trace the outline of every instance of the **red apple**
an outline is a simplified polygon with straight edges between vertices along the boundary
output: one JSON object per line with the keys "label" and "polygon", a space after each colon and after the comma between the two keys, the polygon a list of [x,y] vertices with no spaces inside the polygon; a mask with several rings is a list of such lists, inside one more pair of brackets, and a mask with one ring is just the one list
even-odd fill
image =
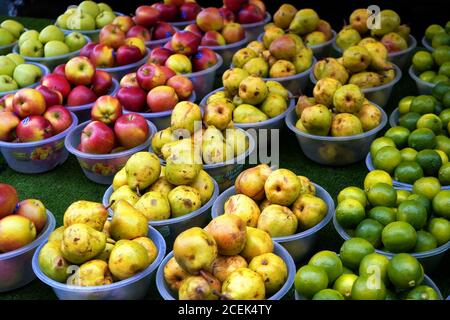
{"label": "red apple", "polygon": [[62,94],[58,91],[50,88],[43,85],[40,85],[36,87],[36,91],[37,90],[44,96],[46,107],[50,107],[56,105],[61,105],[63,102],[63,98]]}
{"label": "red apple", "polygon": [[137,80],[141,88],[145,90],[150,90],[155,87],[165,84],[167,79],[164,73],[158,65],[154,64],[145,64],[139,68],[136,74]]}
{"label": "red apple", "polygon": [[215,31],[207,31],[202,38],[200,46],[222,46],[226,45],[226,42],[224,37],[219,32]]}
{"label": "red apple", "polygon": [[67,106],[79,106],[91,103],[93,103],[97,98],[96,94],[90,89],[88,87],[81,85],[79,85],[74,88],[70,93],[67,100]]}
{"label": "red apple", "polygon": [[134,72],[132,73],[126,74],[120,81],[120,87],[140,87],[136,77],[136,72]]}
{"label": "red apple", "polygon": [[195,34],[189,31],[177,31],[172,37],[170,42],[174,52],[187,55],[192,55],[196,53],[200,44],[201,39]]}
{"label": "red apple", "polygon": [[97,44],[98,43],[91,42],[89,43],[88,43],[84,46],[83,47],[80,52],[80,56],[84,56],[89,58],[91,53],[93,49]]}
{"label": "red apple", "polygon": [[159,11],[160,15],[160,20],[164,21],[171,22],[175,21],[177,16],[178,10],[177,6],[176,6],[172,4],[156,3],[151,6],[153,7]]}
{"label": "red apple", "polygon": [[16,211],[16,214],[24,217],[32,221],[36,229],[36,233],[39,234],[44,227],[47,221],[46,209],[42,202],[38,200],[34,199],[27,199],[18,203],[18,207]]}
{"label": "red apple", "polygon": [[113,124],[122,114],[122,107],[120,102],[117,98],[110,96],[106,95],[98,98],[93,106],[91,110],[91,119],[95,121],[100,121],[108,125]]}
{"label": "red apple", "polygon": [[189,1],[187,0],[164,0],[164,3],[167,4],[175,5],[175,6],[179,7],[183,4]]}
{"label": "red apple", "polygon": [[118,48],[118,49],[116,53],[116,62],[118,66],[121,66],[130,64],[139,61],[142,57],[141,51],[138,47],[131,45],[123,45]]}
{"label": "red apple", "polygon": [[112,22],[112,24],[118,26],[122,31],[126,33],[127,32],[135,25],[133,19],[129,16],[117,16]]}
{"label": "red apple", "polygon": [[[19,125],[20,120],[13,112],[5,111],[7,112],[2,112],[0,115],[0,141],[6,141],[8,142],[14,140],[14,132],[15,128]],[[1,199],[1,193],[0,195],[0,201]],[[1,212],[0,214],[0,219],[1,217]],[[0,207],[1,209],[1,205],[0,203]]]}
{"label": "red apple", "polygon": [[111,152],[115,145],[115,135],[113,130],[105,124],[99,121],[91,121],[83,130],[81,134],[81,141],[80,146],[82,151],[86,153],[97,154],[107,154]]}
{"label": "red apple", "polygon": [[143,56],[147,53],[147,49],[144,40],[138,37],[130,37],[125,40],[125,45],[130,45],[139,48],[141,55],[142,56]]}
{"label": "red apple", "polygon": [[135,20],[138,25],[141,25],[145,27],[151,27],[157,23],[160,19],[160,12],[156,9],[150,6],[144,5],[139,7],[138,7],[135,12]]}
{"label": "red apple", "polygon": [[225,7],[229,9],[233,12],[236,13],[244,6],[248,4],[248,0],[223,0],[223,3]]}
{"label": "red apple", "polygon": [[151,51],[149,58],[147,61],[147,63],[152,63],[160,65],[163,65],[167,59],[172,53],[171,51],[165,48],[159,47],[160,48],[156,48]]}
{"label": "red apple", "polygon": [[166,85],[162,85],[154,88],[147,94],[147,104],[151,112],[159,112],[173,109],[178,102],[178,97],[175,91],[172,87]]}
{"label": "red apple", "polygon": [[202,9],[201,9],[200,5],[194,2],[188,2],[190,3],[185,3],[181,5],[179,14],[181,22],[182,21],[188,21],[195,20],[197,16]]}
{"label": "red apple", "polygon": [[172,87],[175,91],[180,101],[181,100],[185,100],[189,98],[189,97],[192,93],[194,89],[192,81],[186,77],[181,75],[176,75],[172,77],[166,82],[166,85]]}
{"label": "red apple", "polygon": [[2,183],[0,183],[0,219],[8,215],[12,214],[18,202],[18,197],[16,189],[12,186],[8,184]]}
{"label": "red apple", "polygon": [[25,118],[32,115],[41,115],[45,112],[46,106],[45,99],[41,92],[35,89],[28,88],[24,88],[15,93],[13,100],[13,110],[15,114],[21,118]]}
{"label": "red apple", "polygon": [[220,13],[219,9],[213,7],[209,7],[209,8],[204,9],[197,15],[196,22],[200,29],[205,32],[210,31],[218,31],[222,29],[223,27],[223,19],[221,14]]}
{"label": "red apple", "polygon": [[250,4],[245,6],[239,11],[238,18],[239,23],[246,24],[259,22],[263,20],[264,18],[264,14],[259,7],[253,4]]}
{"label": "red apple", "polygon": [[198,50],[198,51],[193,57],[191,61],[192,61],[193,70],[195,71],[199,71],[207,69],[213,66],[217,63],[217,57],[214,52],[214,51],[208,48],[202,48]]}
{"label": "red apple", "polygon": [[41,80],[41,84],[49,88],[57,91],[61,93],[64,99],[67,98],[71,90],[71,86],[66,77],[55,73],[53,73],[43,77]]}
{"label": "red apple", "polygon": [[237,42],[245,38],[245,29],[238,23],[230,23],[225,25],[221,32],[227,44],[229,44]]}
{"label": "red apple", "polygon": [[263,1],[259,0],[249,0],[249,4],[251,4],[257,6],[259,8],[263,15],[264,16],[266,12],[266,7]]}
{"label": "red apple", "polygon": [[98,96],[104,95],[108,93],[113,84],[112,76],[107,72],[102,70],[96,70],[91,88],[92,91]]}
{"label": "red apple", "polygon": [[148,124],[146,120],[143,116],[133,113],[122,115],[116,122],[114,126],[114,131],[119,142],[124,148],[130,149],[142,144],[148,139],[149,135],[149,131]]}
{"label": "red apple", "polygon": [[52,136],[53,131],[52,127],[50,123],[47,119],[42,116],[36,115],[32,115],[22,120],[18,125],[16,129],[17,138],[21,142],[27,142],[40,141],[48,138]]}
{"label": "red apple", "polygon": [[173,26],[166,22],[158,22],[154,28],[153,29],[153,39],[155,40],[159,40],[168,38],[172,36],[176,31],[176,30]]}
{"label": "red apple", "polygon": [[185,31],[189,31],[195,34],[199,37],[203,37],[203,33],[201,29],[194,23],[195,24],[190,24],[185,27],[184,29]]}
{"label": "red apple", "polygon": [[174,51],[172,46],[171,41],[166,42],[163,46],[163,48],[170,50],[172,52]]}
{"label": "red apple", "polygon": [[113,48],[103,44],[97,44],[92,51],[90,57],[90,59],[95,66],[101,68],[107,68],[114,67],[115,62],[114,59],[114,52]]}
{"label": "red apple", "polygon": [[44,118],[46,118],[50,123],[52,127],[53,131],[55,135],[69,128],[72,123],[72,118],[71,114],[64,106],[60,105],[55,105],[47,109],[48,110],[44,114]]}
{"label": "red apple", "polygon": [[176,75],[176,72],[169,68],[164,65],[165,66],[160,66],[161,70],[164,72],[166,80],[166,82],[172,77]]}
{"label": "red apple", "polygon": [[128,38],[132,37],[136,37],[140,38],[144,41],[150,41],[151,39],[151,34],[149,30],[142,26],[137,25],[132,27],[131,27],[129,31],[127,32],[126,37]]}
{"label": "red apple", "polygon": [[60,75],[65,77],[65,64],[61,64],[57,66],[56,66],[54,70],[53,71],[54,74]]}
{"label": "red apple", "polygon": [[10,94],[3,96],[0,100],[0,112],[13,112],[13,104],[14,94]]}
{"label": "red apple", "polygon": [[223,19],[224,26],[225,25],[229,23],[235,22],[236,17],[235,16],[233,12],[229,8],[225,7],[222,7],[218,9]]}
{"label": "red apple", "polygon": [[136,112],[141,112],[145,110],[146,104],[147,93],[139,87],[123,87],[118,90],[117,97],[121,104],[126,110]]}
{"label": "red apple", "polygon": [[95,66],[87,57],[79,56],[80,57],[75,57],[70,60],[66,63],[65,69],[65,73],[68,81],[75,85],[90,85],[94,77],[95,71]]}
{"label": "red apple", "polygon": [[99,34],[99,43],[105,45],[114,49],[116,49],[121,46],[124,42],[126,37],[124,31],[122,31],[120,27],[116,25],[112,24],[108,24],[102,28]]}

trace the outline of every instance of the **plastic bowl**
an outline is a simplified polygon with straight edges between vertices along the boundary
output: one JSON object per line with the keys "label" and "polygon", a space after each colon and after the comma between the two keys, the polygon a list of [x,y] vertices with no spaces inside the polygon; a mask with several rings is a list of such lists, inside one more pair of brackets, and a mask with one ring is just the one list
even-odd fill
{"label": "plastic bowl", "polygon": [[38,259],[39,253],[44,245],[43,243],[34,254],[32,262],[33,271],[40,280],[51,287],[56,295],[61,300],[136,300],[144,298],[150,286],[153,275],[163,259],[166,251],[166,245],[164,239],[159,232],[149,226],[148,236],[154,243],[158,250],[157,258],[143,271],[127,279],[116,282],[108,285],[85,287],[69,285],[55,281],[46,276],[41,270],[39,266]]}
{"label": "plastic bowl", "polygon": [[114,78],[119,81],[123,78],[122,77],[129,73],[135,72],[139,67],[145,64],[149,56],[150,52],[150,51],[147,47],[146,49],[146,53],[142,59],[134,63],[122,66],[107,68],[97,68],[97,70],[101,70],[107,72]]}
{"label": "plastic bowl", "polygon": [[399,126],[398,125],[400,116],[398,108],[395,108],[392,112],[390,116],[389,117],[389,123],[391,127]]}
{"label": "plastic bowl", "polygon": [[[15,90],[3,92],[0,92],[0,98],[9,94],[14,94],[20,90],[24,88],[36,88],[40,83],[40,81],[37,82],[31,85]],[[43,65],[39,63],[29,62],[26,64],[31,64],[36,66],[40,68],[42,72],[42,77],[50,73],[50,72],[49,68],[44,65]]]}
{"label": "plastic bowl", "polygon": [[434,50],[434,49],[426,38],[425,36],[424,36],[421,41],[422,44],[428,51],[433,52]]}
{"label": "plastic bowl", "polygon": [[[170,127],[171,115],[173,110],[174,109],[165,111],[157,112],[141,112],[143,113],[129,111],[125,109],[123,109],[123,113],[125,114],[130,113],[135,113],[139,114],[148,120],[151,120],[156,127],[158,131]],[[196,101],[196,95],[194,90],[192,93],[187,100],[187,101],[194,102]]]}
{"label": "plastic bowl", "polygon": [[369,151],[370,145],[375,138],[377,134],[387,123],[387,116],[383,109],[377,106],[382,115],[381,122],[378,127],[366,132],[357,135],[341,137],[336,137],[312,135],[298,130],[295,126],[298,117],[295,110],[291,110],[286,117],[286,123],[290,130],[294,132],[303,152],[307,157],[315,162],[325,165],[341,166],[357,162],[363,159]]}
{"label": "plastic bowl", "polygon": [[272,18],[271,14],[269,12],[265,12],[265,17],[262,21],[254,23],[246,24],[241,24],[244,29],[246,30],[249,40],[250,41],[257,40],[258,36],[262,33],[264,32],[264,26],[269,23]]}
{"label": "plastic bowl", "polygon": [[[314,183],[316,190],[316,195],[326,202],[328,209],[327,213],[323,220],[313,227],[305,231],[288,236],[280,237],[273,237],[272,239],[277,243],[281,244],[290,254],[295,262],[299,262],[306,256],[310,254],[317,240],[317,233],[328,224],[332,217],[335,209],[333,200],[327,191],[320,186]],[[214,204],[212,210],[212,217],[213,219],[224,213],[224,204],[231,196],[236,194],[234,185],[222,193]]]}
{"label": "plastic bowl", "polygon": [[135,153],[141,151],[148,150],[151,142],[151,139],[156,132],[156,127],[148,120],[149,132],[149,136],[146,142],[136,147],[120,152],[109,154],[91,154],[82,152],[77,149],[81,139],[81,131],[92,121],[86,121],[71,130],[65,140],[65,145],[68,151],[76,156],[82,170],[88,179],[100,184],[111,184],[115,175],[125,164],[130,157]]}
{"label": "plastic bowl", "polygon": [[71,112],[72,122],[71,126],[64,131],[50,138],[35,142],[17,143],[6,142],[0,141],[0,150],[9,167],[15,171],[22,173],[41,173],[49,171],[66,161],[68,157],[68,152],[64,145],[64,140],[71,130],[77,126],[78,120],[76,116]]}
{"label": "plastic bowl", "polygon": [[23,247],[13,251],[1,254],[0,255],[0,293],[10,291],[26,285],[30,282],[35,279],[35,275],[32,270],[31,263],[33,255],[37,248],[42,242],[46,241],[49,235],[55,229],[55,219],[52,213],[47,209],[47,220],[46,224],[40,233],[34,241]]}
{"label": "plastic bowl", "polygon": [[[76,114],[80,123],[90,120],[91,116],[91,110],[95,102],[94,102],[83,105],[77,106],[66,106],[67,109],[72,112]],[[119,88],[119,83],[116,79],[112,78],[113,83],[107,94],[111,96],[115,96]]]}
{"label": "plastic bowl", "polygon": [[[32,62],[39,63],[46,66],[47,67],[51,70],[52,70],[57,66],[65,63],[74,57],[79,56],[81,49],[79,49],[79,50],[71,52],[68,53],[63,55],[52,57],[44,58],[46,57],[35,57],[23,56],[26,62]],[[17,43],[13,48],[13,53],[19,54],[19,48]],[[91,39],[89,37],[85,36],[87,43],[91,43]]]}
{"label": "plastic bowl", "polygon": [[[393,88],[402,77],[402,73],[399,67],[394,64],[396,74],[395,79],[390,82],[383,85],[371,88],[366,88],[360,89],[364,94],[365,98],[383,108],[385,107],[390,97]],[[313,72],[311,70],[310,77],[311,82],[315,85],[317,82]]]}
{"label": "plastic bowl", "polygon": [[[281,289],[267,299],[268,300],[279,300],[285,296],[289,291],[293,285],[296,272],[296,268],[293,260],[285,248],[278,243],[274,242],[274,253],[283,259],[287,267],[288,275],[286,280],[284,284]],[[167,263],[173,256],[173,250],[165,257],[161,264],[158,268],[156,276],[156,283],[158,290],[160,294],[164,300],[177,300],[177,298],[171,290],[167,285],[164,278],[164,268]]]}
{"label": "plastic bowl", "polygon": [[408,72],[410,76],[416,83],[417,89],[420,95],[430,95],[432,94],[432,90],[435,85],[435,84],[428,82],[424,81],[420,79],[417,72],[412,65],[411,65],[408,71]]}
{"label": "plastic bowl", "polygon": [[194,19],[195,20],[184,21],[170,22],[166,22],[172,25],[174,27],[179,29],[180,30],[184,29],[187,26],[191,24],[196,24],[196,20]]}
{"label": "plastic bowl", "polygon": [[[194,227],[203,227],[207,225],[210,220],[211,207],[216,200],[219,194],[219,187],[216,181],[214,179],[214,191],[209,201],[197,210],[183,216],[179,217],[156,221],[149,221],[149,225],[153,227],[159,231],[165,239],[168,247],[171,251],[174,240],[179,234],[187,229]],[[112,186],[110,186],[105,193],[102,201],[105,206],[109,206],[109,199],[114,191]],[[112,209],[108,209],[111,216],[112,214]]]}

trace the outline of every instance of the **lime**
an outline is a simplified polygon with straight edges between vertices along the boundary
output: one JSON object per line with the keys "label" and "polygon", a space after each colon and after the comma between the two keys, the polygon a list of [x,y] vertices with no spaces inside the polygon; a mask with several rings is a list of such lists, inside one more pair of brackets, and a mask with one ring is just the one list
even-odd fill
{"label": "lime", "polygon": [[438,175],[440,183],[445,186],[450,185],[450,163],[445,163],[440,169]]}
{"label": "lime", "polygon": [[298,270],[296,274],[294,283],[296,291],[303,296],[308,299],[312,298],[315,294],[321,290],[326,289],[328,285],[328,281],[327,274],[324,269],[315,266],[309,265],[305,265]]}
{"label": "lime", "polygon": [[411,103],[410,110],[411,112],[415,112],[421,114],[421,115],[429,113],[433,113],[435,111],[436,101],[431,95],[419,95],[414,98]]}
{"label": "lime", "polygon": [[443,135],[439,135],[437,136],[436,137],[436,146],[435,148],[444,152],[448,155],[446,156],[450,156],[450,138],[447,137]]}
{"label": "lime", "polygon": [[419,230],[425,226],[427,219],[427,210],[422,204],[417,201],[411,200],[407,200],[399,205],[396,216],[397,220],[407,222],[417,230]]}
{"label": "lime", "polygon": [[438,99],[441,100],[442,100],[443,95],[448,91],[450,90],[450,83],[441,82],[433,87],[432,92],[433,96]]}
{"label": "lime", "polygon": [[445,63],[445,62],[450,61],[450,46],[446,45],[444,45],[437,48],[433,51],[432,56],[434,59],[435,63],[439,66],[440,66]]}
{"label": "lime", "polygon": [[414,149],[408,147],[401,150],[402,161],[415,161],[416,156],[418,152]]}
{"label": "lime", "polygon": [[376,206],[369,211],[368,216],[368,217],[377,221],[383,225],[383,226],[387,225],[392,222],[396,221],[396,215],[395,211],[391,208],[380,206]]}
{"label": "lime", "polygon": [[358,201],[354,199],[345,199],[338,204],[335,211],[336,213],[336,218],[339,224],[344,228],[348,229],[352,229],[356,227],[365,217],[365,209],[362,204]]}
{"label": "lime", "polygon": [[450,240],[450,222],[444,218],[432,218],[429,223],[428,227],[428,231],[436,238],[438,246],[440,246],[446,243]]}
{"label": "lime", "polygon": [[429,251],[435,249],[437,246],[437,239],[430,233],[422,230],[418,230],[420,231],[417,231],[417,239],[416,244],[413,251],[417,253],[422,252]]}
{"label": "lime", "polygon": [[398,108],[400,115],[402,115],[408,113],[410,110],[410,106],[412,99],[413,101],[414,96],[406,96],[401,99],[398,104]]}
{"label": "lime", "polygon": [[385,284],[374,276],[359,276],[354,283],[352,289],[351,295],[353,300],[384,300],[386,296],[386,289]]}
{"label": "lime", "polygon": [[375,252],[375,250],[371,243],[364,239],[355,237],[345,241],[340,249],[340,257],[344,265],[353,270],[358,270],[361,260],[367,255]]}
{"label": "lime", "polygon": [[423,280],[424,276],[424,271],[422,266],[416,258],[409,254],[405,253],[401,253],[396,255],[391,259],[387,269],[389,279],[394,286],[398,289],[407,289],[412,288],[421,284]]}
{"label": "lime", "polygon": [[[450,108],[446,108],[448,109],[444,109],[439,115],[440,120],[441,119],[444,128],[445,127],[446,127],[450,121]],[[450,90],[448,91],[449,93],[450,91]]]}
{"label": "lime", "polygon": [[384,226],[379,222],[373,219],[368,218],[363,220],[358,225],[355,230],[355,236],[364,239],[368,241],[377,249],[381,244],[381,234]]}
{"label": "lime", "polygon": [[441,120],[440,117],[434,114],[426,114],[421,116],[421,117],[416,124],[417,129],[423,128],[427,128],[433,131],[437,136],[442,130],[443,125]]}
{"label": "lime", "polygon": [[313,300],[344,300],[344,296],[339,292],[337,290],[329,289],[323,289],[315,294],[312,299]]}
{"label": "lime", "polygon": [[422,177],[423,177],[423,171],[420,165],[416,162],[408,161],[404,161],[397,166],[394,173],[395,180],[396,180],[403,183],[412,184],[418,179]]}
{"label": "lime", "polygon": [[429,176],[437,176],[439,170],[442,165],[442,160],[440,156],[436,151],[428,149],[425,149],[417,153],[416,159],[417,163],[422,167],[425,174]]}
{"label": "lime", "polygon": [[433,37],[432,42],[432,46],[433,48],[437,48],[441,46],[450,45],[450,35],[449,35],[445,32],[440,32],[442,33],[438,33]]}
{"label": "lime", "polygon": [[382,234],[382,242],[384,246],[388,251],[396,253],[399,252],[407,252],[414,248],[416,241],[417,236],[416,231],[409,223],[402,221],[396,221],[389,224],[383,229]]}
{"label": "lime", "polygon": [[386,296],[385,300],[398,300],[398,298],[396,294],[392,291],[388,289],[386,291]]}
{"label": "lime", "polygon": [[444,33],[445,31],[445,29],[441,26],[437,24],[431,24],[425,31],[425,36],[427,40],[431,42],[435,35],[440,33]]}
{"label": "lime", "polygon": [[367,198],[365,192],[361,189],[357,187],[351,186],[352,187],[347,187],[340,191],[337,197],[338,203],[339,203],[346,199],[353,199],[358,201],[364,206],[362,207],[366,207],[367,203]]}
{"label": "lime", "polygon": [[398,126],[390,128],[386,131],[385,136],[386,137],[391,138],[394,142],[397,148],[402,148],[406,146],[408,141],[408,139],[410,132],[407,128],[399,126]]}
{"label": "lime", "polygon": [[386,146],[378,150],[378,151],[373,158],[373,163],[375,168],[378,169],[383,170],[389,173],[393,173],[395,168],[402,160],[400,151],[396,147]]}
{"label": "lime", "polygon": [[309,260],[308,265],[311,265],[319,267],[325,270],[326,274],[327,273],[329,285],[331,285],[335,280],[337,278],[342,274],[343,270],[343,266],[341,261],[339,257],[335,252],[325,250],[317,253]]}
{"label": "lime", "polygon": [[449,81],[449,78],[447,76],[440,74],[436,75],[431,81],[431,83],[436,84],[443,82],[445,82]]}
{"label": "lime", "polygon": [[395,147],[396,146],[394,142],[391,138],[384,137],[380,137],[376,139],[371,143],[370,150],[371,156],[374,157],[379,150],[384,147],[387,146]]}
{"label": "lime", "polygon": [[372,206],[379,206],[394,207],[396,203],[397,198],[397,194],[395,190],[390,184],[382,183],[377,183],[372,186],[367,192],[367,196],[369,201]]}
{"label": "lime", "polygon": [[411,132],[408,139],[408,146],[418,151],[425,149],[434,149],[436,144],[436,137],[433,131],[427,128],[420,128],[422,129],[417,129]]}
{"label": "lime", "polygon": [[407,300],[440,300],[440,298],[437,292],[432,288],[428,286],[424,285],[421,285],[414,288],[410,291],[408,293],[406,297]]}
{"label": "lime", "polygon": [[412,195],[408,196],[407,200],[413,200],[419,202],[427,211],[428,216],[430,216],[431,212],[431,202],[428,198],[423,195],[415,194],[410,194]]}
{"label": "lime", "polygon": [[341,294],[345,299],[349,299],[351,298],[351,294],[352,288],[354,283],[358,277],[357,275],[353,274],[342,274],[341,276],[337,278],[335,282],[334,281],[333,289],[341,293]]}
{"label": "lime", "polygon": [[433,199],[432,203],[431,203],[433,207],[433,212],[437,215],[447,219],[450,219],[450,190],[442,190],[438,192],[438,193]]}
{"label": "lime", "polygon": [[378,253],[373,253],[368,255],[363,258],[360,264],[359,271],[359,276],[368,276],[373,275],[379,277],[381,281],[387,284],[387,267],[389,263],[389,259],[385,256]]}
{"label": "lime", "polygon": [[437,74],[435,71],[429,70],[427,71],[425,71],[420,74],[419,77],[422,81],[429,82],[431,82]]}
{"label": "lime", "polygon": [[[445,108],[450,108],[450,91],[449,91],[445,93],[442,99],[442,103]],[[449,63],[450,65],[450,62],[448,62]]]}
{"label": "lime", "polygon": [[449,160],[447,154],[443,151],[437,149],[433,150],[440,156],[442,162],[442,166],[443,165],[449,162]]}
{"label": "lime", "polygon": [[392,186],[393,184],[391,176],[386,172],[382,170],[373,170],[366,175],[364,182],[364,189],[366,192],[374,185],[379,182],[388,184]]}
{"label": "lime", "polygon": [[397,206],[408,198],[411,194],[411,192],[407,190],[399,189],[396,190],[397,194],[397,200],[396,204]]}
{"label": "lime", "polygon": [[438,179],[434,177],[425,177],[418,179],[413,185],[413,193],[423,195],[429,199],[430,200],[432,200],[436,194],[440,191],[441,187],[441,185]]}
{"label": "lime", "polygon": [[444,76],[450,77],[450,62],[448,61],[444,63],[440,66],[438,73],[441,74],[446,75]]}
{"label": "lime", "polygon": [[429,52],[425,51],[418,51],[418,52],[414,54],[412,61],[414,69],[419,72],[427,71],[432,69],[434,65],[434,61],[433,57]]}
{"label": "lime", "polygon": [[416,124],[419,119],[421,115],[419,113],[415,112],[409,112],[400,117],[399,121],[399,125],[406,128],[411,131],[415,129],[416,129]]}

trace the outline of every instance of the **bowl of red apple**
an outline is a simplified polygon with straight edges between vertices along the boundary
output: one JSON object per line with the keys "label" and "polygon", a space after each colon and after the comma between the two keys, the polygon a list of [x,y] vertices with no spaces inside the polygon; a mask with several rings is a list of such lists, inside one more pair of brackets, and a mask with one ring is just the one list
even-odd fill
{"label": "bowl of red apple", "polygon": [[120,82],[120,87],[117,92],[117,96],[123,107],[123,113],[127,114],[133,112],[140,114],[145,118],[152,121],[158,130],[162,130],[170,126],[170,118],[173,109],[179,101],[189,101],[194,102],[196,98],[192,81],[188,78],[182,75],[176,75],[174,71],[164,66],[160,66],[153,63],[146,63],[137,70],[137,72],[128,74],[123,77]]}
{"label": "bowl of red apple", "polygon": [[97,183],[104,184],[111,184],[115,174],[124,167],[127,161],[134,153],[149,149],[152,137],[157,131],[156,127],[142,116],[135,113],[122,114],[122,106],[119,100],[115,97],[105,95],[98,98],[94,104],[91,111],[91,120],[82,123],[70,131],[65,140],[65,146],[69,152],[75,155],[83,171],[87,178]]}
{"label": "bowl of red apple", "polygon": [[48,88],[40,84],[36,89],[30,88],[21,89],[15,93],[13,97],[6,102],[4,110],[0,114],[0,150],[10,168],[20,173],[40,173],[49,171],[67,160],[68,153],[64,145],[64,139],[70,130],[78,124],[77,116],[60,104],[56,103],[51,96],[47,94]]}
{"label": "bowl of red apple", "polygon": [[55,227],[55,219],[52,213],[46,209],[44,205],[40,200],[34,199],[26,199],[19,201],[18,193],[14,187],[8,184],[0,183],[0,293],[10,291],[24,286],[36,278],[32,268],[31,263],[33,255],[37,247],[46,240]]}

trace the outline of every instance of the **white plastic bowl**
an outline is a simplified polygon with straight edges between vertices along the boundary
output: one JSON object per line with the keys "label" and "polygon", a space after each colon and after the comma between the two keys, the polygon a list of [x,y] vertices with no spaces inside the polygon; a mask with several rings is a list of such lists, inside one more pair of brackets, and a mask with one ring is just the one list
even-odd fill
{"label": "white plastic bowl", "polygon": [[423,80],[419,78],[418,72],[416,71],[412,65],[411,65],[408,71],[409,74],[411,78],[415,81],[417,88],[418,91],[420,95],[430,95],[432,94],[432,90],[435,85],[435,84],[429,82],[423,81]]}
{"label": "white plastic bowl", "polygon": [[107,72],[114,78],[119,81],[123,78],[122,77],[129,73],[135,72],[139,67],[143,65],[147,62],[150,52],[150,51],[147,47],[146,49],[146,53],[143,58],[138,61],[131,64],[120,66],[108,68],[97,68],[97,70],[101,70]]}
{"label": "white plastic bowl", "polygon": [[[31,85],[15,90],[10,91],[0,92],[0,98],[9,94],[14,94],[20,90],[24,88],[36,88],[40,83],[40,81],[37,82]],[[42,73],[42,77],[49,74],[50,72],[49,68],[43,64],[31,62],[27,62],[26,64],[29,64],[34,65],[40,68]]]}

